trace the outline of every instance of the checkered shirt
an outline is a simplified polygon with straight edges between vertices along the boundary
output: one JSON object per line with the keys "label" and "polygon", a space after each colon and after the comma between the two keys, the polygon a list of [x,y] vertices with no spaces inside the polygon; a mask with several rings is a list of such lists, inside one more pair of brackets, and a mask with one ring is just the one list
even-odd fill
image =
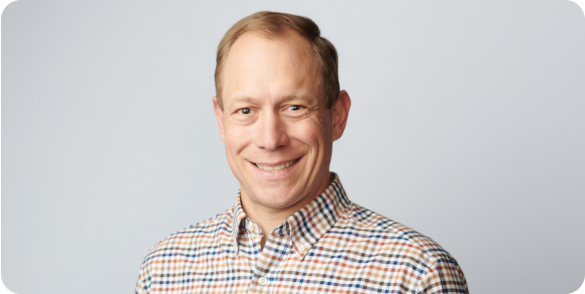
{"label": "checkered shirt", "polygon": [[431,239],[405,226],[349,201],[337,175],[332,173],[332,183],[321,195],[291,216],[281,225],[271,232],[262,251],[260,243],[263,234],[258,225],[247,217],[237,196],[235,206],[214,217],[174,233],[151,249],[144,259],[137,282],[136,293],[348,293],[468,293],[467,284],[463,273],[455,259]]}

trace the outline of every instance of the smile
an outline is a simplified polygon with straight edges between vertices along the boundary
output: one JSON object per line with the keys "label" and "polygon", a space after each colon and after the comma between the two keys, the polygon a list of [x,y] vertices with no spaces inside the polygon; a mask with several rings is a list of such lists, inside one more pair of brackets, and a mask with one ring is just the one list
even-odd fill
{"label": "smile", "polygon": [[299,159],[298,157],[297,159],[295,159],[280,165],[270,166],[265,166],[254,163],[254,165],[260,169],[273,173],[276,173],[287,169],[293,166]]}

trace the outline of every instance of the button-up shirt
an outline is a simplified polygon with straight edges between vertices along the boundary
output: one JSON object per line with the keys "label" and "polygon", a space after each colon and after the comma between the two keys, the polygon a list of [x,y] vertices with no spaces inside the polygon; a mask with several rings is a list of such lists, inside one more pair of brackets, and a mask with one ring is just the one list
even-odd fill
{"label": "button-up shirt", "polygon": [[148,252],[142,265],[135,293],[468,293],[465,277],[456,260],[433,240],[399,223],[349,201],[337,175],[332,173],[332,184],[314,200],[288,218],[285,222],[270,232],[263,250],[260,245],[263,233],[258,225],[246,216],[238,193],[235,206],[214,217],[179,231],[160,242]]}

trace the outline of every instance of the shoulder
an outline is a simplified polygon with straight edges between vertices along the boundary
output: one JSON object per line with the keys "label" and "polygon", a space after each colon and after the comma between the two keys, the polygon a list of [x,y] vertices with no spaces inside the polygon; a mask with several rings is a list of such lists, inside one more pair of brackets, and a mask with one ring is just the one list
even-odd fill
{"label": "shoulder", "polygon": [[184,268],[186,264],[191,264],[199,260],[205,261],[216,252],[217,246],[221,246],[221,243],[227,243],[231,235],[231,221],[233,218],[233,209],[228,209],[222,213],[198,223],[177,231],[158,243],[147,252],[142,263],[136,287],[135,293],[139,294],[144,293],[149,293],[153,284],[159,284],[165,282],[165,272],[173,271],[177,267]]}
{"label": "shoulder", "polygon": [[232,229],[233,209],[231,208],[215,216],[177,231],[168,236],[149,250],[145,256],[144,260],[144,264],[150,263],[154,259],[169,256],[169,254],[178,255],[192,254],[196,250],[207,244],[215,243],[219,239],[223,237],[230,237],[232,233]]}
{"label": "shoulder", "polygon": [[363,248],[370,248],[369,253],[386,266],[403,273],[410,277],[416,277],[412,284],[416,286],[416,293],[468,293],[466,280],[462,271],[454,257],[431,238],[420,233],[402,224],[354,203],[351,203],[345,216],[339,220],[338,232],[352,233],[352,242],[356,244],[361,243],[358,247]]}
{"label": "shoulder", "polygon": [[416,254],[422,258],[427,260],[429,264],[442,259],[454,259],[451,255],[436,242],[429,237],[420,233],[409,227],[352,202],[348,208],[348,212],[345,216],[343,223],[350,224],[354,227],[357,233],[364,237],[374,239],[382,245],[377,247],[381,250],[401,248],[405,251],[408,251],[409,255]]}

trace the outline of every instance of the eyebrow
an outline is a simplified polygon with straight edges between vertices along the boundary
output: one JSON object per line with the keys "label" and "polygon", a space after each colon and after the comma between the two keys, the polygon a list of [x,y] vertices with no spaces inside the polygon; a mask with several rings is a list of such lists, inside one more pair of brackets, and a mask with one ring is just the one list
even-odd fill
{"label": "eyebrow", "polygon": [[229,104],[230,107],[234,105],[234,104],[245,103],[254,103],[255,101],[255,99],[251,97],[245,96],[241,97],[237,97],[232,99]]}
{"label": "eyebrow", "polygon": [[[285,103],[289,101],[296,100],[303,100],[309,103],[314,103],[316,99],[317,98],[308,93],[301,93],[299,94],[286,96],[279,101],[279,103]],[[235,105],[243,103],[257,104],[259,99],[248,96],[243,96],[239,97],[232,98],[229,104],[230,107],[233,107]]]}

